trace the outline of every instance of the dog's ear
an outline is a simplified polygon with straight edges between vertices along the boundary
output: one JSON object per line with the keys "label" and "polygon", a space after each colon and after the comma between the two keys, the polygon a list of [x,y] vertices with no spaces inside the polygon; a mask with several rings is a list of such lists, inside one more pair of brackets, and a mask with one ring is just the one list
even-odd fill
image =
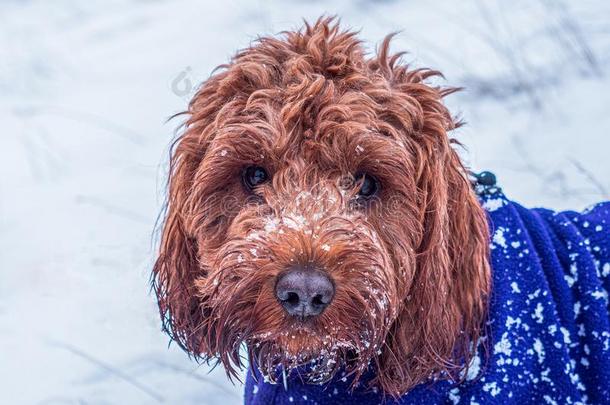
{"label": "dog's ear", "polygon": [[417,174],[417,195],[422,231],[415,249],[415,267],[412,280],[398,317],[390,329],[379,363],[378,383],[390,394],[399,395],[432,376],[459,380],[465,375],[464,368],[476,353],[477,343],[484,327],[488,298],[491,286],[489,259],[489,232],[487,218],[472,188],[464,167],[447,134],[458,125],[442,102],[441,98],[455,90],[432,87],[423,83],[425,78],[436,73],[431,71],[407,71],[405,67],[392,67],[391,63],[385,66],[388,72],[394,71],[395,86],[415,100],[418,116],[413,121],[422,123],[408,135],[413,148],[418,150]]}
{"label": "dog's ear", "polygon": [[[188,196],[192,187],[194,172],[205,150],[195,153],[197,148],[194,128],[187,126],[186,132],[173,144],[171,157],[167,201],[158,257],[153,269],[153,287],[157,296],[159,309],[164,329],[176,343],[185,350],[197,356],[200,351],[201,334],[197,332],[203,320],[199,301],[195,291],[195,279],[204,276],[204,270],[199,265],[196,239],[189,228],[189,219]],[[206,148],[201,143],[199,148]]]}
{"label": "dog's ear", "polygon": [[214,136],[214,123],[218,113],[226,99],[221,83],[226,74],[221,73],[209,79],[195,95],[189,104],[189,108],[184,114],[188,116],[181,135],[173,144],[171,150],[167,198],[159,252],[152,274],[152,284],[158,300],[159,309],[164,329],[179,346],[196,357],[214,351],[205,345],[206,337],[205,318],[202,308],[204,304],[196,292],[196,279],[206,276],[206,271],[200,260],[196,237],[197,231],[194,220],[196,212],[192,208],[194,191],[197,186],[195,179],[197,171]]}
{"label": "dog's ear", "polygon": [[159,309],[165,331],[186,351],[197,354],[200,340],[195,332],[202,321],[202,315],[194,289],[194,280],[200,272],[197,260],[196,244],[187,234],[178,212],[178,207],[170,206],[164,226],[159,255],[153,269],[153,287],[157,296]]}

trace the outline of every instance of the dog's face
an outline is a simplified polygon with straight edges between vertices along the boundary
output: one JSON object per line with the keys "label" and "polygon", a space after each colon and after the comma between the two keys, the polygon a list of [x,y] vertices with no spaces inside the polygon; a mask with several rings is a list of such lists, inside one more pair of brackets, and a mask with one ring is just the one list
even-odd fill
{"label": "dog's face", "polygon": [[239,347],[245,342],[251,361],[273,380],[279,365],[289,368],[306,365],[311,382],[324,382],[339,369],[359,375],[371,366],[375,372],[373,383],[395,396],[428,378],[438,376],[455,377],[471,355],[484,317],[486,298],[490,288],[487,243],[487,224],[456,153],[452,149],[446,132],[456,126],[440,99],[449,92],[423,83],[435,71],[411,71],[388,53],[388,38],[375,58],[367,59],[353,33],[342,33],[328,20],[320,20],[312,27],[286,35],[284,39],[265,39],[238,54],[226,68],[206,81],[190,103],[186,125],[173,150],[167,211],[159,257],[154,270],[155,287],[166,329],[179,344],[195,357],[220,359],[230,373],[240,366]]}

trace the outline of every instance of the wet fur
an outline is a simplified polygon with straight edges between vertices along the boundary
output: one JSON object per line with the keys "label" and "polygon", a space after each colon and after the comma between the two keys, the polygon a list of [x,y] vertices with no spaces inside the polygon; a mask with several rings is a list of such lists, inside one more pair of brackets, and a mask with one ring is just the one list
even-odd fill
{"label": "wet fur", "polygon": [[[455,89],[430,86],[425,80],[440,74],[432,70],[411,68],[389,52],[390,36],[386,37],[375,55],[368,58],[354,32],[342,31],[331,17],[277,38],[263,38],[236,55],[202,85],[188,106],[184,128],[172,149],[167,206],[159,254],[152,276],[165,329],[180,346],[198,359],[218,359],[231,375],[244,365],[238,351],[245,342],[250,358],[272,379],[278,363],[290,368],[317,359],[310,381],[326,381],[339,367],[359,377],[370,365],[377,376],[369,383],[396,397],[431,377],[459,380],[481,334],[490,288],[490,277],[487,222],[447,133],[458,126],[441,100]],[[286,315],[274,296],[275,277],[296,262],[325,270],[335,284],[336,298],[321,316],[303,326]],[[381,194],[364,205],[354,200],[358,185],[352,176],[363,171],[373,174],[382,184]],[[243,167],[254,164],[267,168],[273,180],[249,194],[240,181]]]}

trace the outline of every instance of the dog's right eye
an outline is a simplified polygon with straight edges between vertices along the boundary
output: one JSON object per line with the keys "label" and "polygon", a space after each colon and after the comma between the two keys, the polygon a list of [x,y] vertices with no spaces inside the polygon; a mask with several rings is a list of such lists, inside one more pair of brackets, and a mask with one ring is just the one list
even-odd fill
{"label": "dog's right eye", "polygon": [[259,166],[249,166],[244,169],[242,176],[244,186],[251,192],[255,187],[268,181],[269,177],[267,171],[263,168]]}
{"label": "dog's right eye", "polygon": [[379,181],[373,176],[369,174],[365,173],[359,173],[355,176],[360,183],[360,188],[357,194],[358,198],[364,200],[368,200],[372,198],[379,193],[380,186]]}

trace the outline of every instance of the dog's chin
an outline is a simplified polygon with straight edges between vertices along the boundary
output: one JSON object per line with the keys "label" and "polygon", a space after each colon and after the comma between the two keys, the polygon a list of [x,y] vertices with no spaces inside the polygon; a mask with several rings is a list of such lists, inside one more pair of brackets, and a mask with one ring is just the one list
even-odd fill
{"label": "dog's chin", "polygon": [[299,375],[310,383],[321,384],[330,380],[340,369],[344,369],[358,358],[357,349],[352,343],[332,336],[316,334],[312,330],[305,327],[295,327],[288,331],[259,340],[249,345],[249,349],[258,366],[259,370],[267,380],[276,381],[281,378],[280,369],[289,372],[295,369],[299,369]]}

